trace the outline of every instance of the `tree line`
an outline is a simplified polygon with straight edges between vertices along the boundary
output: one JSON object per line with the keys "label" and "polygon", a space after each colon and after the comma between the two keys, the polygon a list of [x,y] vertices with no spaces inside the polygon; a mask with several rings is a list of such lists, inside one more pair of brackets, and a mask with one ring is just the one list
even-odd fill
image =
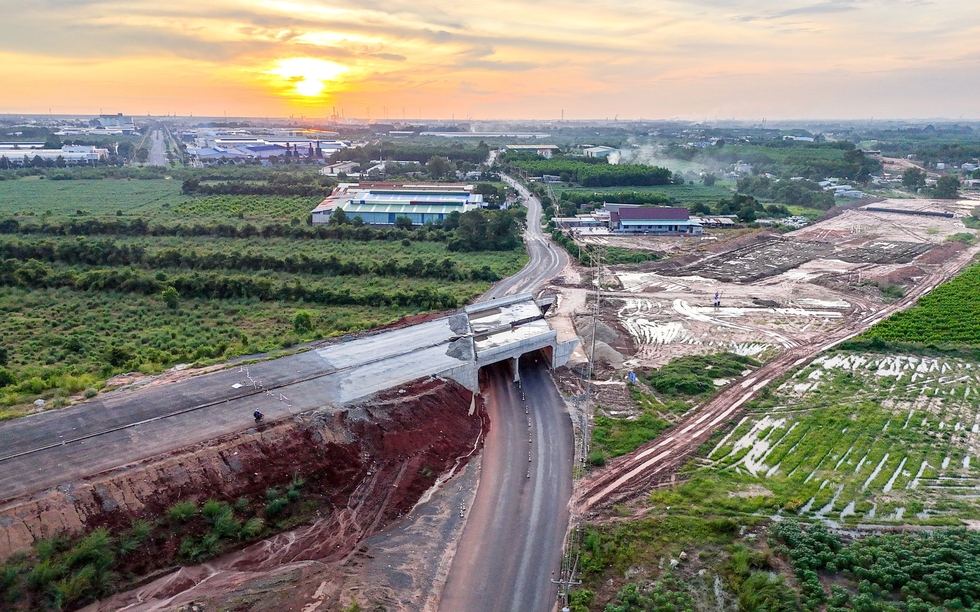
{"label": "tree line", "polygon": [[233,275],[217,273],[203,274],[196,272],[168,277],[164,274],[128,268],[102,268],[84,271],[65,269],[54,269],[39,260],[18,261],[14,258],[0,261],[0,286],[13,286],[31,289],[56,288],[69,288],[81,291],[112,291],[150,295],[158,295],[169,286],[173,286],[180,296],[205,299],[257,299],[263,301],[302,301],[325,305],[350,305],[380,307],[392,306],[414,306],[435,310],[457,308],[457,298],[450,293],[430,287],[422,287],[411,291],[370,289],[355,293],[348,288],[335,289],[321,284],[304,284],[298,280],[288,282],[248,275]]}
{"label": "tree line", "polygon": [[522,161],[512,162],[511,165],[535,176],[546,175],[554,175],[587,187],[638,186],[648,186],[673,184],[675,177],[669,169],[660,167],[629,164],[592,163],[583,161],[557,158],[546,160],[542,158],[535,161]]}
{"label": "tree line", "polygon": [[325,185],[317,182],[301,183],[266,183],[234,182],[202,183],[195,179],[188,179],[182,182],[182,193],[186,195],[243,195],[325,197],[330,195],[336,183],[328,179]]}
{"label": "tree line", "polygon": [[562,193],[560,199],[565,201],[569,201],[579,205],[586,204],[607,202],[627,204],[649,204],[670,206],[674,202],[669,196],[660,193],[629,191],[607,192],[583,192],[567,191]]}
{"label": "tree line", "polygon": [[410,239],[416,241],[447,242],[453,235],[446,227],[426,225],[412,231],[392,228],[377,228],[367,225],[324,225],[308,227],[276,223],[259,226],[248,223],[239,226],[225,223],[209,224],[162,224],[150,225],[145,219],[105,218],[72,219],[64,222],[21,223],[18,219],[9,218],[0,220],[0,234],[76,236],[116,235],[131,236],[161,236],[231,238],[275,238],[371,241],[392,241]]}
{"label": "tree line", "polygon": [[453,162],[461,161],[476,164],[481,164],[487,161],[490,151],[489,145],[482,141],[475,146],[469,146],[458,142],[444,145],[413,143],[400,143],[387,140],[375,144],[341,149],[330,157],[330,162],[355,161],[365,166],[373,160],[390,160],[414,162],[425,165],[434,157],[444,158]]}
{"label": "tree line", "polygon": [[761,198],[771,199],[791,205],[795,205],[824,210],[828,210],[835,205],[834,198],[832,194],[823,190],[817,183],[809,180],[787,180],[771,179],[765,176],[746,176],[738,179],[737,184],[738,192]]}
{"label": "tree line", "polygon": [[[503,251],[515,249],[521,244],[521,227],[526,217],[526,210],[520,207],[513,207],[505,210],[476,209],[462,213],[456,211],[449,213],[443,221],[422,226],[414,232],[443,232],[448,250],[465,252],[478,251]],[[337,208],[331,216],[328,227],[336,229],[351,228],[357,231],[365,227],[363,219],[357,214],[351,219],[342,208]],[[413,228],[411,219],[406,216],[400,216],[395,219],[395,231],[407,231]]]}
{"label": "tree line", "polygon": [[335,255],[319,258],[302,254],[298,257],[235,251],[227,253],[220,252],[202,253],[192,250],[169,248],[150,253],[141,245],[122,244],[109,239],[96,241],[56,241],[46,240],[33,242],[17,241],[0,242],[0,259],[11,259],[23,262],[34,260],[49,263],[95,266],[140,266],[151,269],[162,269],[270,271],[328,276],[357,276],[372,275],[388,277],[428,278],[455,281],[496,281],[500,278],[488,265],[477,268],[462,268],[449,257],[440,260],[415,258],[412,262],[401,263],[392,258],[385,260],[371,260],[341,259]]}

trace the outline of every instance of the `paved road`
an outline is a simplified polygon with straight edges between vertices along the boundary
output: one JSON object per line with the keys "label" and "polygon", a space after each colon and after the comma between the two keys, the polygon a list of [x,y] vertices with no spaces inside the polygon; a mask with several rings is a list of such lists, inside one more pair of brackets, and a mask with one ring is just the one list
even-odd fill
{"label": "paved road", "polygon": [[530,259],[523,269],[516,274],[498,283],[479,300],[483,301],[532,290],[560,273],[568,263],[568,254],[548,239],[541,230],[541,202],[526,189],[507,175],[502,175],[503,179],[520,193],[527,203],[527,227],[524,238]]}
{"label": "paved road", "polygon": [[475,502],[471,509],[442,596],[439,609],[446,612],[549,611],[555,604],[557,589],[551,582],[560,568],[563,541],[568,521],[568,506],[572,485],[573,437],[571,421],[543,359],[536,356],[522,358],[522,384],[519,389],[507,364],[499,364],[486,369],[485,391],[491,424],[484,448],[480,481]]}
{"label": "paved road", "polygon": [[165,145],[166,139],[162,129],[158,129],[150,134],[150,147],[149,152],[148,165],[155,166],[167,166],[166,148]]}
{"label": "paved road", "polygon": [[[543,360],[537,356],[521,358],[522,389],[513,384],[513,373],[506,363],[487,368],[483,385],[488,402],[490,429],[486,440],[478,490],[454,558],[439,607],[443,612],[548,611],[555,605],[556,587],[550,581],[559,572],[564,538],[568,522],[568,503],[571,494],[574,439],[570,417]],[[525,242],[531,259],[519,273],[501,282],[483,296],[482,301],[534,289],[561,272],[568,262],[567,255],[541,232],[541,202],[509,177],[502,177],[519,191],[529,204]]]}

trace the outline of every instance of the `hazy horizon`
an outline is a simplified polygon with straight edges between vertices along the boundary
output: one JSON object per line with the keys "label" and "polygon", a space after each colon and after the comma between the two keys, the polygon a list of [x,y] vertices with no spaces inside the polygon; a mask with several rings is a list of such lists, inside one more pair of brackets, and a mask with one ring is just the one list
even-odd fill
{"label": "hazy horizon", "polygon": [[976,100],[980,91],[980,4],[956,0],[939,5],[925,1],[835,0],[768,2],[761,0],[662,2],[655,6],[637,1],[495,3],[492,8],[439,1],[367,3],[272,0],[209,3],[94,0],[82,3],[53,0],[24,3],[0,0],[0,82],[5,83],[0,114],[97,114],[100,110],[135,115],[234,117],[328,117],[333,114],[373,121],[463,120],[578,120],[817,121],[885,119],[970,121],[980,118]]}

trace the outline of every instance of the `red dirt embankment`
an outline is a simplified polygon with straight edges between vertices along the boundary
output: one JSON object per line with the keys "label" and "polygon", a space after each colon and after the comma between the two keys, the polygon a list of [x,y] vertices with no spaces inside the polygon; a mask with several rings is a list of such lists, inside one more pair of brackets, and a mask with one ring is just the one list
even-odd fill
{"label": "red dirt embankment", "polygon": [[[406,513],[441,474],[468,459],[481,442],[488,420],[480,402],[470,415],[472,392],[451,381],[428,380],[394,390],[339,411],[314,412],[180,450],[8,502],[0,508],[0,559],[28,549],[35,540],[61,534],[78,535],[102,526],[125,530],[135,518],[159,519],[175,501],[216,499],[233,503],[241,497],[262,498],[266,489],[287,485],[296,477],[304,479],[303,498],[315,501],[317,520],[307,527],[251,545],[225,559],[208,564],[252,572],[268,570],[287,563],[309,560],[328,561],[343,558],[365,537]],[[138,566],[125,568],[136,575],[176,564],[178,541],[158,541]],[[172,596],[207,577],[183,570],[167,578],[170,593],[156,592],[150,596]],[[138,598],[146,601],[148,595],[143,588]]]}

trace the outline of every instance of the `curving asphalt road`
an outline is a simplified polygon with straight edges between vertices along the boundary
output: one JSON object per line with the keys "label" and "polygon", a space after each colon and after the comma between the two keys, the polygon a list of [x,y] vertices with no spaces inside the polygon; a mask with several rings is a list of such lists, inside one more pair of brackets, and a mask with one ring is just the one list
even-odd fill
{"label": "curving asphalt road", "polygon": [[501,175],[502,179],[517,190],[527,203],[527,226],[524,236],[526,246],[530,259],[523,269],[516,274],[498,283],[482,296],[479,301],[483,301],[532,290],[560,273],[568,263],[568,256],[565,251],[550,241],[541,230],[541,217],[542,211],[541,202],[525,188],[507,175]]}
{"label": "curving asphalt road", "polygon": [[[486,438],[477,495],[466,522],[441,598],[439,610],[449,612],[549,611],[555,606],[557,588],[551,581],[560,569],[563,542],[568,522],[568,502],[571,496],[574,441],[571,420],[544,360],[538,355],[522,357],[520,365],[522,382],[520,387],[513,382],[513,373],[505,363],[487,368],[481,382],[486,398],[491,427]],[[526,243],[530,261],[519,273],[499,283],[482,298],[483,301],[532,289],[559,274],[568,262],[568,255],[541,232],[541,202],[511,178],[502,177],[519,191],[528,203]]]}

